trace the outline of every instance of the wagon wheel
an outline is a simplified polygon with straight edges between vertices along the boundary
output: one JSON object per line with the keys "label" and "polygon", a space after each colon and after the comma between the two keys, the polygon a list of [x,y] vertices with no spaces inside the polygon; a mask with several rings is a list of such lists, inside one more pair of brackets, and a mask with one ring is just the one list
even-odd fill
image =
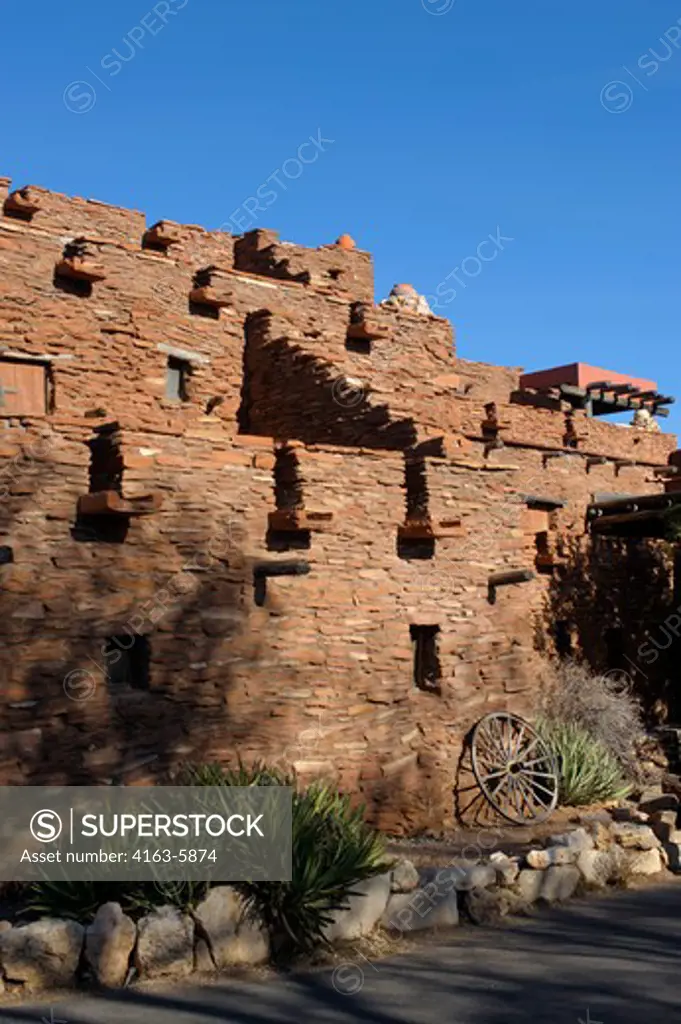
{"label": "wagon wheel", "polygon": [[499,814],[515,824],[530,824],[546,820],[556,807],[558,796],[558,774],[556,762],[548,746],[532,726],[520,717],[506,713],[492,713],[481,719],[474,728],[471,741],[471,756],[473,772],[484,797]]}

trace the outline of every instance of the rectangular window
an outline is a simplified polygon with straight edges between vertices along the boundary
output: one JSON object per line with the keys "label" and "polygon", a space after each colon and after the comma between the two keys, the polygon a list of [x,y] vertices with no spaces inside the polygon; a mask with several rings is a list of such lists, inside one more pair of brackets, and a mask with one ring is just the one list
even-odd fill
{"label": "rectangular window", "polygon": [[124,688],[139,690],[149,690],[149,671],[150,647],[148,637],[128,634],[109,638],[106,643],[104,655],[107,669],[107,682],[111,690],[118,690]]}
{"label": "rectangular window", "polygon": [[0,358],[0,417],[27,416],[45,416],[48,410],[48,368],[46,364],[38,362]]}
{"label": "rectangular window", "polygon": [[438,644],[437,639],[441,628],[436,625],[410,625],[410,634],[414,653],[413,668],[413,680],[416,687],[424,691],[440,693],[441,670],[438,652]]}
{"label": "rectangular window", "polygon": [[186,361],[175,357],[169,357],[167,365],[166,386],[166,399],[173,401],[186,402],[188,399],[188,380],[191,370],[190,364]]}

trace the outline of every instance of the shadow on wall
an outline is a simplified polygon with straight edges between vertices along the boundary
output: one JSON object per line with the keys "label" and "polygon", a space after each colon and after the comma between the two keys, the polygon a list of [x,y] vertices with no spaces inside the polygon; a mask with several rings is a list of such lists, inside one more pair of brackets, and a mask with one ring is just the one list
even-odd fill
{"label": "shadow on wall", "polygon": [[[167,783],[181,764],[263,759],[286,768],[307,753],[302,739],[323,708],[324,719],[320,749],[329,758],[326,730],[340,725],[335,709],[346,712],[347,698],[332,691],[305,700],[293,695],[310,678],[320,687],[318,667],[283,665],[272,686],[272,667],[282,607],[258,608],[254,605],[253,564],[232,532],[211,546],[194,491],[174,514],[166,514],[162,533],[155,515],[132,522],[124,543],[95,540],[69,528],[76,518],[59,460],[36,459],[26,473],[15,468],[11,495],[0,503],[0,544],[13,551],[13,560],[0,564],[0,668],[4,682],[0,711],[0,783],[7,785],[78,785]],[[443,811],[429,789],[433,775],[415,752],[386,777],[374,757],[370,729],[363,764],[354,763],[347,778],[336,773],[342,788],[361,796],[369,819],[398,832],[441,823]],[[167,535],[179,528],[188,540],[181,542],[183,562],[201,569],[172,573]],[[264,680],[269,680],[269,697],[278,692],[278,700],[262,700]],[[397,682],[394,694],[385,695],[387,704],[400,696]],[[229,663],[236,660],[241,668],[237,678]],[[51,514],[58,493],[60,516]],[[219,557],[206,556],[207,548],[220,551]],[[331,741],[348,738],[341,730]],[[147,610],[157,601],[158,613]]]}
{"label": "shadow on wall", "polygon": [[571,541],[564,564],[557,570],[550,585],[545,608],[546,636],[554,636],[554,652],[564,656],[581,656],[597,672],[620,672],[629,677],[642,701],[649,724],[681,720],[681,696],[678,685],[681,616],[676,614],[679,600],[674,594],[672,545],[653,540],[594,537]]}
{"label": "shadow on wall", "polygon": [[[30,475],[15,471],[11,496],[0,507],[0,531],[5,545],[15,549],[12,563],[0,566],[0,663],[5,684],[0,711],[0,768],[3,784],[121,784],[162,778],[177,763],[201,759],[201,752],[214,748],[221,734],[245,745],[263,717],[256,704],[233,708],[234,684],[224,647],[243,641],[243,588],[237,581],[245,559],[234,544],[227,559],[212,559],[199,551],[201,571],[174,574],[183,581],[168,598],[167,548],[156,538],[145,548],[143,535],[136,544],[91,542],[81,533],[70,534],[67,515],[56,524],[42,519],[41,496],[61,487],[63,466],[46,459],[32,465]],[[189,536],[206,534],[200,511],[194,524],[183,510],[181,524]],[[256,664],[260,654],[256,640],[249,638],[249,655]],[[220,618],[203,620],[201,613],[219,606]],[[133,523],[129,537],[142,528]]]}

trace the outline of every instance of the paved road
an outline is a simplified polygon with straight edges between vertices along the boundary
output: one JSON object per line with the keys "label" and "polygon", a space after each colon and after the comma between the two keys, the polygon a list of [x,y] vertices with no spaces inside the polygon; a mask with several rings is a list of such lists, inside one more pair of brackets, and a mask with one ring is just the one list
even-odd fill
{"label": "paved road", "polygon": [[[1,1024],[38,1024],[42,1016],[75,1024],[215,1024],[219,1021],[237,1024],[514,1024],[672,1024],[681,1020],[681,887],[670,886],[583,902],[527,920],[508,923],[501,929],[461,929],[445,943],[420,947],[416,953],[369,965],[357,955],[345,968],[292,978],[252,983],[226,983],[207,987],[127,993],[95,998],[73,998],[38,1007],[0,1006]],[[355,994],[343,994],[335,989],[355,989],[363,971],[364,983]]]}

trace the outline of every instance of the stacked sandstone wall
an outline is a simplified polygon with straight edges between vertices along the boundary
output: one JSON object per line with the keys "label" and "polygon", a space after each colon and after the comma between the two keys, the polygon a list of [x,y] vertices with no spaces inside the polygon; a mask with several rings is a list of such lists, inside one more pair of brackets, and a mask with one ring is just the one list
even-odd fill
{"label": "stacked sandstone wall", "polygon": [[[3,693],[0,697],[0,782],[72,783],[164,779],[186,761],[265,757],[310,775],[328,774],[365,799],[375,820],[391,829],[437,828],[452,821],[452,795],[464,734],[483,713],[500,707],[532,714],[544,657],[552,652],[558,619],[607,659],[583,594],[597,564],[621,569],[623,553],[604,541],[596,553],[585,537],[584,512],[594,493],[662,490],[651,470],[668,462],[676,441],[576,416],[577,448],[566,449],[566,413],[515,404],[518,371],[457,360],[448,321],[370,304],[373,289],[369,254],[330,246],[312,251],[282,243],[269,231],[238,238],[166,222],[149,231],[141,214],[31,188],[6,204],[0,220],[0,351],[46,361],[52,397],[45,416],[0,416],[0,546],[12,553],[0,570]],[[79,500],[108,476],[126,502],[156,495],[154,510],[118,520],[118,534],[76,514]],[[139,689],[112,684],[106,641],[125,636],[147,638],[148,677]],[[430,559],[419,557],[399,533],[409,500],[426,507],[437,534]],[[436,626],[439,679],[434,687],[415,686],[413,630]],[[75,238],[100,275],[87,288],[54,274]],[[168,357],[189,363],[186,402],[165,398]],[[535,567],[544,559],[535,580],[489,593],[490,574]],[[349,344],[349,326],[366,322],[369,344]],[[555,510],[528,508],[527,495],[551,496]],[[264,578],[274,564],[293,562],[303,571]],[[650,612],[645,593],[629,605],[638,622]],[[404,493],[415,467],[425,482],[423,494]],[[494,401],[499,427],[490,446],[489,403]],[[609,610],[620,622],[623,602]]]}

